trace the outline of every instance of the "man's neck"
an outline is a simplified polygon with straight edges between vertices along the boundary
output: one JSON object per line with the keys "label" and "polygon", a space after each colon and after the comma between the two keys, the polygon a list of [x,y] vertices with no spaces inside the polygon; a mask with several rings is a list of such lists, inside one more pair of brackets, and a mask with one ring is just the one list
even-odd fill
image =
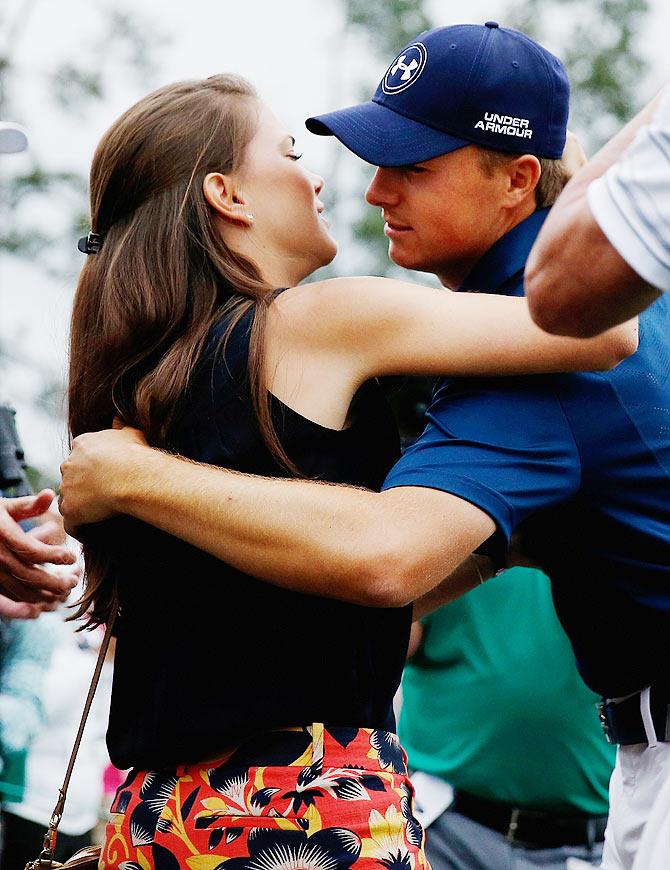
{"label": "man's neck", "polygon": [[481,258],[486,252],[479,257],[448,264],[448,270],[435,273],[442,286],[455,291],[459,289]]}
{"label": "man's neck", "polygon": [[458,290],[462,285],[478,263],[499,240],[517,226],[533,214],[536,210],[534,198],[531,202],[508,215],[499,231],[495,234],[487,248],[479,256],[448,263],[446,269],[434,273],[443,286],[452,290]]}

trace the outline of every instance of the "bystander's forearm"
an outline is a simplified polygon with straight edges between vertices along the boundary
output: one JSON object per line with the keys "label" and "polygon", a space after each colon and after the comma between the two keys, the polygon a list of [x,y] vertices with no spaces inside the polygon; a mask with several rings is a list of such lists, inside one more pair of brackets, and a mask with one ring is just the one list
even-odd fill
{"label": "bystander's forearm", "polygon": [[587,191],[590,184],[605,173],[624,153],[642,127],[650,123],[665,93],[665,89],[589,161],[570,181],[549,214],[528,259],[526,269],[526,293],[533,319],[549,332],[580,337],[589,337],[634,316],[648,306],[659,294],[631,268],[607,239],[592,214],[587,199]]}

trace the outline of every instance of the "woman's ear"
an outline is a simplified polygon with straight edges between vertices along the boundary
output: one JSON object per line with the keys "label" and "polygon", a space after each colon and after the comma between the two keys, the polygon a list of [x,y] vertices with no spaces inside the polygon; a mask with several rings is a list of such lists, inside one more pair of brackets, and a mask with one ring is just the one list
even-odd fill
{"label": "woman's ear", "polygon": [[218,173],[208,173],[203,182],[203,193],[208,203],[220,217],[227,221],[243,227],[252,227],[254,219],[242,197],[236,193],[232,177]]}

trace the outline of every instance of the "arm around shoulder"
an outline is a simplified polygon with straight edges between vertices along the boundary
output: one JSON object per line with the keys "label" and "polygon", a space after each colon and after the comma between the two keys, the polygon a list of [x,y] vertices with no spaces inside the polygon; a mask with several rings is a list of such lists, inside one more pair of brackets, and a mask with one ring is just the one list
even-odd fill
{"label": "arm around shoulder", "polygon": [[76,440],[72,456],[63,464],[63,511],[69,527],[105,518],[114,512],[126,513],[184,540],[243,571],[283,587],[370,606],[395,607],[414,601],[445,578],[467,555],[494,532],[494,524],[488,515],[468,502],[444,492],[420,487],[400,487],[380,493],[349,487],[298,480],[256,477],[189,462],[143,445],[133,429],[88,434]]}
{"label": "arm around shoulder", "polygon": [[142,460],[142,484],[127,490],[118,507],[180,538],[251,575],[286,588],[374,607],[399,607],[414,601],[443,580],[469,553],[494,533],[493,519],[472,504],[447,493],[420,487],[401,487],[378,493],[351,487],[300,480],[255,477],[191,463],[153,451]]}

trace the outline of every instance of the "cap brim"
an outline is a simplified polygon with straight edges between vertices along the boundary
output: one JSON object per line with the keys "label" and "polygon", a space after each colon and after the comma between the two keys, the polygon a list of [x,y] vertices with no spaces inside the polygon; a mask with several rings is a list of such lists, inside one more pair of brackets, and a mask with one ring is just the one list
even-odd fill
{"label": "cap brim", "polygon": [[377,166],[388,167],[407,165],[422,162],[472,144],[467,141],[410,119],[374,101],[363,103],[326,114],[308,118],[306,124],[308,130],[318,135],[333,135],[351,151],[365,161]]}
{"label": "cap brim", "polygon": [[28,143],[27,133],[25,129],[17,124],[6,122],[0,122],[0,153],[16,153],[26,150]]}

